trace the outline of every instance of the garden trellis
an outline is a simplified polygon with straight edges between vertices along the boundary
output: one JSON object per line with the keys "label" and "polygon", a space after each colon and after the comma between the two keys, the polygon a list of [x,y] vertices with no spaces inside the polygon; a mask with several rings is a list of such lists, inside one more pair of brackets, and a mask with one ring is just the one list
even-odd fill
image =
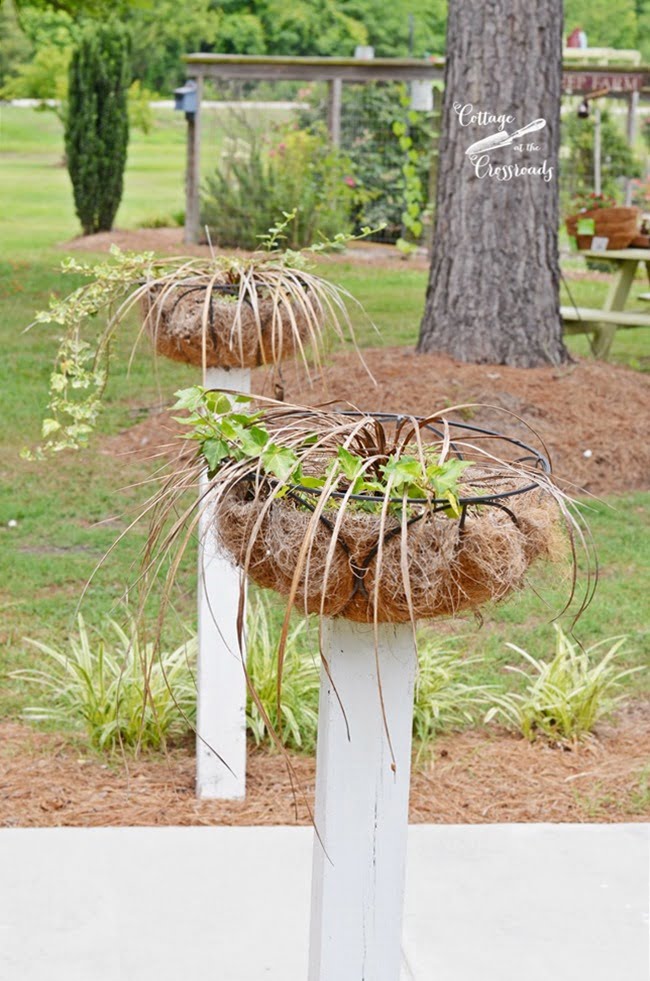
{"label": "garden trellis", "polygon": [[[442,85],[444,74],[444,58],[431,56],[425,59],[371,58],[366,53],[360,58],[283,57],[197,53],[184,56],[189,81],[177,91],[176,107],[185,111],[188,124],[187,136],[185,242],[197,242],[200,234],[200,185],[206,170],[202,166],[202,145],[209,133],[230,128],[231,120],[225,121],[222,111],[203,111],[206,81],[223,86],[236,86],[231,92],[236,98],[230,109],[242,101],[241,89],[257,82],[272,84],[285,82],[326,83],[328,92],[326,118],[328,131],[333,144],[346,146],[346,126],[343,87],[349,85],[369,85],[373,83],[402,82],[411,85],[411,107],[420,110],[428,103],[420,101],[425,89]],[[632,146],[636,136],[636,116],[640,98],[649,90],[650,74],[645,66],[638,65],[582,61],[582,55],[565,51],[562,84],[562,92],[568,96],[587,93],[602,88],[607,89],[607,98],[627,101],[626,137]],[[260,107],[269,126],[272,117],[282,111],[289,112],[289,103],[274,103],[278,111],[270,112],[274,104],[269,102]],[[435,160],[432,160],[428,191],[429,202],[433,201],[435,184]],[[628,179],[625,184],[626,204],[631,200],[632,182]],[[436,140],[432,126],[431,141]]]}

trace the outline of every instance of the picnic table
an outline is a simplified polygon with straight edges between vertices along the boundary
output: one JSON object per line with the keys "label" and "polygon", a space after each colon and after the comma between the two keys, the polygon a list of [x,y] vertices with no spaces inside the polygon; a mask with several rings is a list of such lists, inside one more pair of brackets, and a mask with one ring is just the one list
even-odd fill
{"label": "picnic table", "polygon": [[650,280],[650,249],[638,248],[628,248],[619,250],[589,251],[582,253],[585,258],[611,262],[616,266],[615,275],[602,309],[570,306],[561,306],[561,314],[567,334],[590,333],[594,334],[593,347],[594,355],[599,358],[607,358],[617,328],[650,327],[650,315],[635,311],[623,311],[634,279],[638,264],[644,261]]}

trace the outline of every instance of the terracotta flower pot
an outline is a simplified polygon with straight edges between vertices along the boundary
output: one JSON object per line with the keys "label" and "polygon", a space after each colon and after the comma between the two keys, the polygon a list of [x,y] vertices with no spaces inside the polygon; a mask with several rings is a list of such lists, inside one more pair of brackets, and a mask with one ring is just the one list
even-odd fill
{"label": "terracotta flower pot", "polygon": [[[598,208],[576,214],[566,219],[566,227],[569,234],[578,239],[578,248],[591,247],[591,235],[587,236],[578,235],[578,222],[583,219],[592,219],[594,223],[594,236],[608,239],[607,250],[614,250],[628,247],[638,233],[639,209],[632,207],[612,207],[608,208]],[[580,241],[589,238],[589,245],[581,245]]]}

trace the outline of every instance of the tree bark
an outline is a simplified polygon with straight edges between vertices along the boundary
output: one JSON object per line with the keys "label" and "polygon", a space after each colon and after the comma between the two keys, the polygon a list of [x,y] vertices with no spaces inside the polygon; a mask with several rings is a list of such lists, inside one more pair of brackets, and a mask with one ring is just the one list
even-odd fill
{"label": "tree bark", "polygon": [[[558,163],[562,56],[562,0],[451,0],[449,7],[444,96],[432,260],[418,351],[443,351],[458,359],[478,363],[499,363],[530,367],[542,364],[558,364],[569,359],[563,343],[559,303],[558,225],[559,218]],[[545,126],[506,145],[468,156],[465,150],[474,143],[499,132],[512,133],[535,120],[545,119]]]}

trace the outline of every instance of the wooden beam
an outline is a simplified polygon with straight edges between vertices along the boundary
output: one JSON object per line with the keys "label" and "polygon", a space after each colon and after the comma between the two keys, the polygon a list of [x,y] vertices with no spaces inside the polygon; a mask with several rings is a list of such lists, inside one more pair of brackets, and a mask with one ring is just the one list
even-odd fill
{"label": "wooden beam", "polygon": [[189,54],[184,59],[192,76],[214,77],[222,79],[254,79],[272,81],[289,80],[359,82],[384,81],[404,81],[443,78],[445,60],[392,59],[282,58],[249,56],[197,54]]}
{"label": "wooden beam", "polygon": [[[297,80],[330,81],[336,77],[345,82],[364,82],[382,80],[408,81],[422,79],[443,79],[445,58],[436,56],[425,59],[399,58],[377,58],[366,60],[350,58],[290,57],[193,53],[183,57],[193,78],[199,75],[224,79]],[[590,91],[607,82],[611,96],[624,96],[633,90],[646,90],[650,85],[650,65],[577,64],[565,61],[563,65],[563,88],[565,92]]]}

